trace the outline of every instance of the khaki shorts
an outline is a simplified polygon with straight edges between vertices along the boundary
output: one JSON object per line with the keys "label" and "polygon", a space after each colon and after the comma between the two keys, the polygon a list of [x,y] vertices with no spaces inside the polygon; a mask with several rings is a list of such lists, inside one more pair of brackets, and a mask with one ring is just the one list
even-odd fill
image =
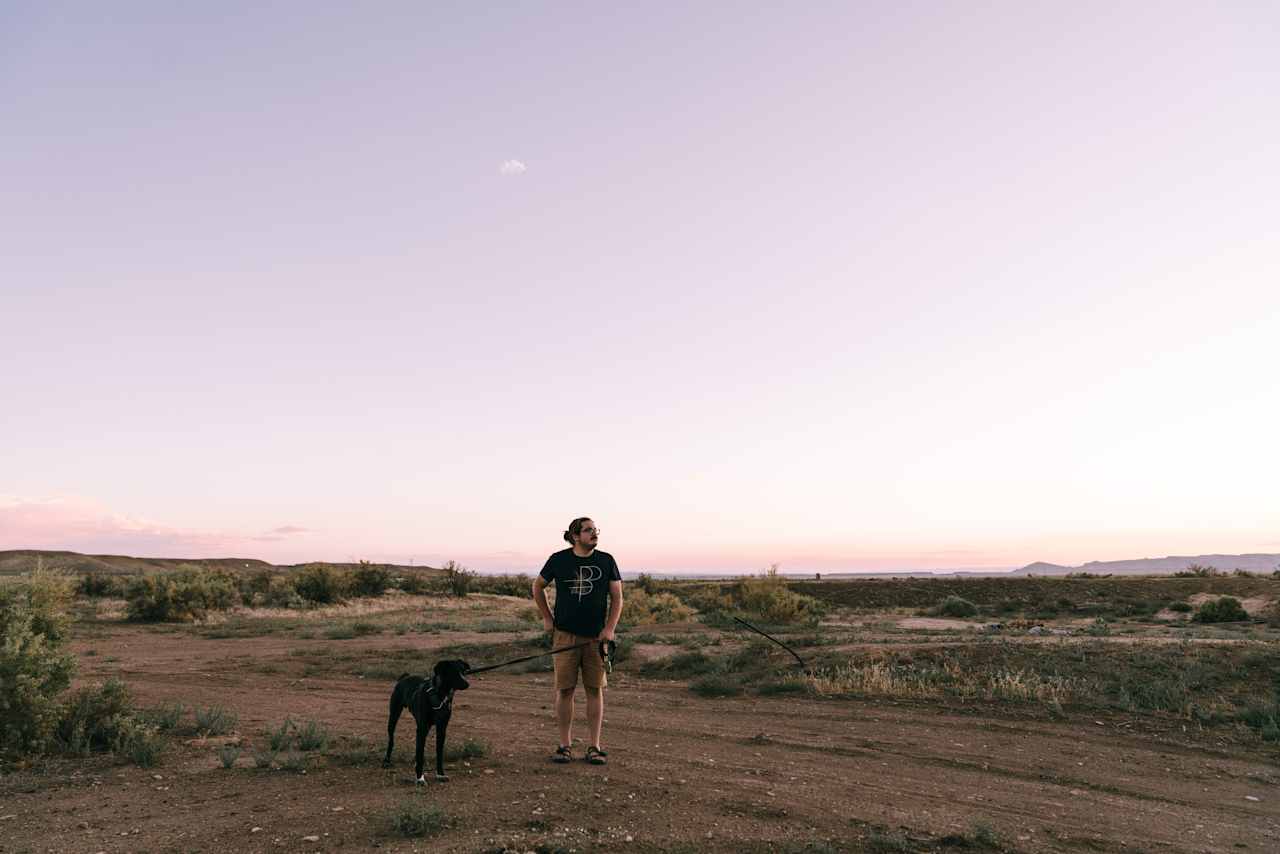
{"label": "khaki shorts", "polygon": [[553,658],[556,688],[560,690],[569,690],[576,687],[580,669],[584,687],[593,689],[607,687],[607,676],[597,639],[579,636],[556,628],[553,634],[553,649],[591,641],[585,646],[555,654]]}

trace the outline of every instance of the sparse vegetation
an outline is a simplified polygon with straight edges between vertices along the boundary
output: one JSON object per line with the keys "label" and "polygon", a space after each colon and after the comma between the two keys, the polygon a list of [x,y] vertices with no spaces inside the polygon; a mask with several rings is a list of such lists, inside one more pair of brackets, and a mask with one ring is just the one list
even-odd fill
{"label": "sparse vegetation", "polygon": [[442,568],[445,575],[445,590],[449,595],[457,597],[466,597],[470,591],[471,585],[477,574],[451,560]]}
{"label": "sparse vegetation", "polygon": [[232,768],[242,752],[241,746],[230,744],[225,744],[218,750],[218,754],[221,765],[224,769]]}
{"label": "sparse vegetation", "polygon": [[233,712],[220,705],[214,705],[204,708],[195,708],[194,715],[197,731],[202,734],[213,735],[223,735],[232,731],[238,721],[238,716]]}
{"label": "sparse vegetation", "polygon": [[387,822],[391,833],[411,838],[435,835],[447,826],[447,817],[439,806],[413,798],[404,801],[387,815]]}

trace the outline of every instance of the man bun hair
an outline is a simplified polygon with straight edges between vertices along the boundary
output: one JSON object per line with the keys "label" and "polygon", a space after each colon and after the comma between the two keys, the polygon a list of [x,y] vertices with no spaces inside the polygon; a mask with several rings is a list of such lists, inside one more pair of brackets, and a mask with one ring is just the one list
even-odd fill
{"label": "man bun hair", "polygon": [[581,532],[584,523],[590,519],[590,517],[580,517],[574,519],[570,524],[569,528],[563,533],[563,538],[567,543],[573,544],[574,540]]}

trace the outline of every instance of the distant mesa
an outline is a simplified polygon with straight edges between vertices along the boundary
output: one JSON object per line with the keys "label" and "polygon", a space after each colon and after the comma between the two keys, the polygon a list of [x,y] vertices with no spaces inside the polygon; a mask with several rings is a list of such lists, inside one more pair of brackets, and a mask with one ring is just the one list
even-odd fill
{"label": "distant mesa", "polygon": [[[50,570],[82,574],[127,575],[156,573],[195,566],[206,568],[242,571],[249,569],[281,572],[315,563],[322,563],[333,568],[353,568],[359,564],[323,562],[290,565],[278,565],[251,558],[155,558],[114,555],[88,555],[70,551],[25,549],[27,550],[0,550],[0,576],[21,574],[34,570],[38,564]],[[442,570],[423,565],[409,566],[377,563],[376,565],[399,574],[435,574]]]}
{"label": "distant mesa", "polygon": [[1043,562],[1035,562],[1014,571],[1012,575],[1062,575],[1074,573],[1087,573],[1101,575],[1169,575],[1196,566],[1211,568],[1221,572],[1230,572],[1237,569],[1258,573],[1270,573],[1280,568],[1280,554],[1266,554],[1259,553],[1235,555],[1214,554],[1191,556],[1175,556],[1113,561],[1093,561],[1073,567]]}

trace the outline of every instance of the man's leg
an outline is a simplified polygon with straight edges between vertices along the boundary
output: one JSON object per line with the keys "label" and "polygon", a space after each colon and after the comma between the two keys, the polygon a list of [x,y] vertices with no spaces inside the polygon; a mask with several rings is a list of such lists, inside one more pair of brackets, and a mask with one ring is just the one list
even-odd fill
{"label": "man's leg", "polygon": [[583,686],[586,693],[588,727],[591,735],[591,746],[601,748],[601,737],[604,705],[603,688],[594,688]]}
{"label": "man's leg", "polygon": [[[568,747],[572,745],[571,738],[571,730],[575,707],[574,696],[575,688],[557,689],[555,701],[555,708],[559,734],[559,745]],[[588,707],[590,710],[590,691],[588,691]]]}

